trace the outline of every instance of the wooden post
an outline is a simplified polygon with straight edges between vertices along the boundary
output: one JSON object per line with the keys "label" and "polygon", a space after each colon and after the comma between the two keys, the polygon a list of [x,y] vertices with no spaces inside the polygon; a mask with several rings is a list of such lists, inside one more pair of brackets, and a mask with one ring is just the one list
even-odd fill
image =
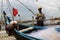
{"label": "wooden post", "polygon": [[32,16],[32,26],[34,26],[34,16]]}
{"label": "wooden post", "polygon": [[54,19],[55,18],[51,17],[50,24],[54,24]]}

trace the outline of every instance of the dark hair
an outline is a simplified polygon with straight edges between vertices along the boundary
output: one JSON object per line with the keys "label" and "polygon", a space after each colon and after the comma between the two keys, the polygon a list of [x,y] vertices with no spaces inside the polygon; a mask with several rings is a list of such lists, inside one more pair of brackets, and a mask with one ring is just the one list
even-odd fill
{"label": "dark hair", "polygon": [[42,13],[42,8],[40,8],[38,9],[39,13]]}

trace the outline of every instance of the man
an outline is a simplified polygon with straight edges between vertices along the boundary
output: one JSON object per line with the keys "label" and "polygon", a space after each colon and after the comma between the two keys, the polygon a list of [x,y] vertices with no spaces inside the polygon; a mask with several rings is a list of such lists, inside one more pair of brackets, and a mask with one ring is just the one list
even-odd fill
{"label": "man", "polygon": [[23,29],[28,28],[28,26],[21,25],[16,22],[18,21],[11,21],[10,24],[9,24],[5,26],[6,28],[6,32],[9,36],[13,35],[13,33],[14,29],[18,30],[22,30]]}
{"label": "man", "polygon": [[38,9],[39,13],[36,14],[37,26],[44,26],[44,21],[45,17],[43,13],[42,15],[41,9],[42,11],[42,8],[40,8]]}
{"label": "man", "polygon": [[12,35],[14,34],[12,33],[14,29],[17,29],[18,24],[17,26],[17,21],[11,21],[10,24],[6,25],[6,32],[9,36]]}

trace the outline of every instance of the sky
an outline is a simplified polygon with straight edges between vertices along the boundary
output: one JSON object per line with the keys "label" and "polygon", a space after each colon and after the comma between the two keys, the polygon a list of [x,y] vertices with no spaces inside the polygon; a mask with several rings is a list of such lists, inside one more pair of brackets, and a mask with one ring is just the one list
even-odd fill
{"label": "sky", "polygon": [[[45,14],[46,18],[51,18],[52,16],[55,17],[60,17],[60,0],[38,0],[38,2],[35,1],[37,0],[18,0],[20,1],[24,4],[36,14],[37,12],[38,14],[38,9],[37,11],[38,7],[42,7],[42,12]],[[18,10],[18,14],[20,14],[21,18],[19,17],[18,16],[18,15],[15,17],[14,16],[15,20],[20,20],[18,19],[25,20],[31,20],[32,18],[32,16],[34,16],[31,12],[20,3],[16,0],[9,0],[12,7],[14,7]],[[11,13],[10,13],[8,5],[9,5],[7,1],[8,0],[3,0],[3,10],[5,10],[8,16],[11,17]],[[1,9],[1,0],[0,1],[0,9]],[[1,10],[0,10],[0,14],[1,14]],[[0,16],[0,18],[1,18],[1,17]]]}

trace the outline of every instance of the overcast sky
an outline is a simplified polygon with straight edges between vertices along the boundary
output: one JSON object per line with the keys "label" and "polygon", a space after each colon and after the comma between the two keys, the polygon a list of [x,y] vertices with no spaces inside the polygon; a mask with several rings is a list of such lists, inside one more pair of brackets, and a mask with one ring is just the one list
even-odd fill
{"label": "overcast sky", "polygon": [[[37,0],[19,0],[23,3],[35,13],[39,12],[38,11],[37,9],[39,9],[37,8],[41,6],[43,8],[42,11],[45,15],[47,17],[45,18],[50,18],[51,16],[56,17],[60,17],[60,0],[38,0],[38,2],[35,1]],[[15,0],[9,0],[12,7],[16,7],[14,8],[18,9],[18,10],[19,13],[17,13],[21,15],[21,20],[28,20],[33,19],[30,17],[34,16],[29,10],[25,8],[22,4]],[[3,6],[4,4],[3,8],[4,6],[3,10],[5,10],[8,16],[9,15],[11,18],[11,12],[10,14],[9,8],[7,2],[7,0],[4,0]],[[15,20],[19,20],[19,17],[17,16],[16,15]],[[1,4],[1,0],[0,1],[0,6]],[[0,13],[1,15],[1,11],[0,9]],[[1,6],[0,8],[1,10]],[[7,8],[8,8],[8,9],[7,10]]]}

